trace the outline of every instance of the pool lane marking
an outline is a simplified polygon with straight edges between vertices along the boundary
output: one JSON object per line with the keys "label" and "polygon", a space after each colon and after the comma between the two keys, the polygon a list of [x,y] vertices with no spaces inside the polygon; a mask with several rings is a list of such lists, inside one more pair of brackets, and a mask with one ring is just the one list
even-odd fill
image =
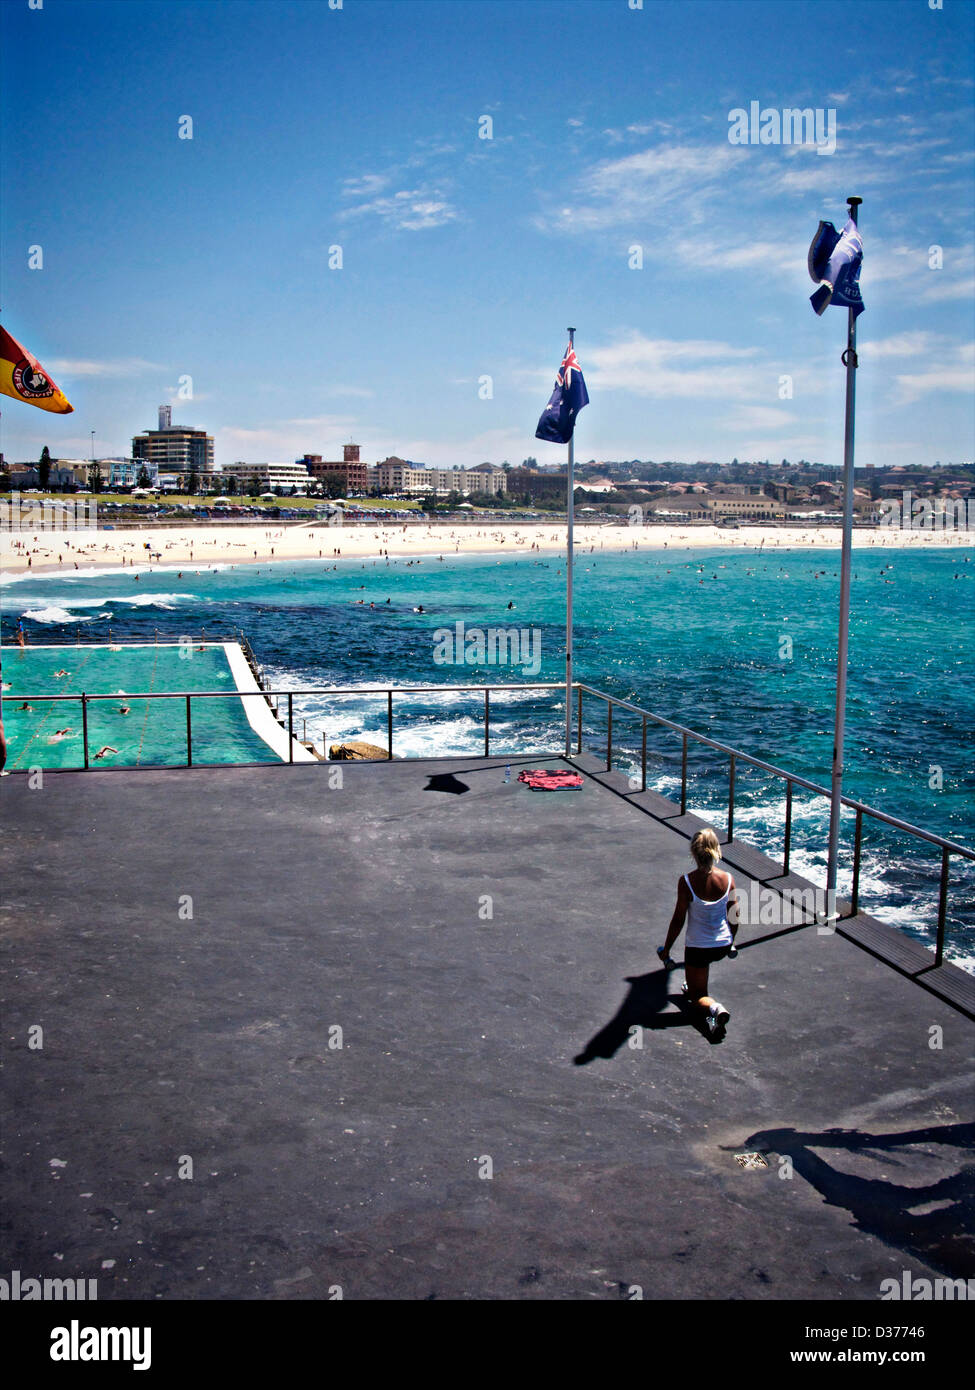
{"label": "pool lane marking", "polygon": [[[145,702],[145,712],[142,731],[136,756],[136,766],[140,765],[144,741],[147,728],[150,706],[151,702],[148,698]],[[153,693],[155,679],[158,661],[158,647],[155,648],[153,665],[150,677],[149,690],[149,694]]]}

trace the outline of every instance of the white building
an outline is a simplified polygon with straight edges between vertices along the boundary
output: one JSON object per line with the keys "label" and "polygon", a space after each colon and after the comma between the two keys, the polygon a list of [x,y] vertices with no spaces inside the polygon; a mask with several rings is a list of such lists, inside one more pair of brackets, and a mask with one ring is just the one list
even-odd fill
{"label": "white building", "polygon": [[374,472],[375,484],[383,493],[403,493],[419,495],[430,493],[447,493],[454,491],[468,495],[472,493],[485,493],[496,495],[506,491],[507,479],[503,470],[491,464],[480,465],[475,469],[437,469],[418,466],[393,456],[376,466]]}
{"label": "white building", "polygon": [[288,493],[293,486],[302,494],[306,493],[310,480],[310,476],[306,467],[294,462],[236,462],[231,466],[224,468],[219,476],[224,479],[231,476],[236,477],[240,488],[245,492],[253,480],[257,479],[264,490],[272,490],[280,486]]}

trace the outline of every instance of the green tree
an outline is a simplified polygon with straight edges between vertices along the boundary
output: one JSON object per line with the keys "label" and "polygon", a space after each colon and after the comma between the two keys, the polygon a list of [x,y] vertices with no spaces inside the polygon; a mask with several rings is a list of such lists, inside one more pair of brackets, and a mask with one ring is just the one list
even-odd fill
{"label": "green tree", "polygon": [[151,488],[152,484],[151,476],[145,464],[143,464],[138,471],[137,480],[137,486],[141,488]]}
{"label": "green tree", "polygon": [[261,481],[256,474],[248,481],[247,492],[251,498],[259,498],[263,490]]}
{"label": "green tree", "polygon": [[198,493],[200,484],[199,479],[199,469],[198,465],[195,461],[191,463],[186,488],[187,493],[192,496]]}
{"label": "green tree", "polygon": [[238,491],[238,478],[234,475],[229,475],[226,480],[226,492],[228,496],[235,496]]}
{"label": "green tree", "polygon": [[98,494],[102,489],[103,478],[99,463],[95,460],[89,468],[88,473],[88,482],[90,490],[94,494]]}
{"label": "green tree", "polygon": [[38,465],[38,471],[39,487],[42,489],[47,489],[49,484],[52,462],[48,446],[45,445]]}

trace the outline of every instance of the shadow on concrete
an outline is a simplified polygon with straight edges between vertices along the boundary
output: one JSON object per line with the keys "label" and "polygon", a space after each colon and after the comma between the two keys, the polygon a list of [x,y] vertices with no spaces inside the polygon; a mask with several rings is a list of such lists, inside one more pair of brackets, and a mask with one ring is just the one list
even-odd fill
{"label": "shadow on concrete", "polygon": [[[662,969],[641,976],[627,977],[630,988],[617,1013],[587,1044],[583,1051],[574,1058],[575,1065],[582,1066],[597,1058],[609,1059],[629,1040],[633,1027],[653,1030],[686,1026],[693,1027],[711,1045],[720,1044],[724,1036],[723,1032],[711,1033],[699,1012],[686,1003],[682,996],[670,993],[670,972]],[[677,1004],[679,1012],[663,1012],[671,1002]]]}
{"label": "shadow on concrete", "polygon": [[461,782],[453,773],[444,773],[440,774],[428,774],[428,784],[422,790],[456,794],[463,794],[470,790],[468,784]]}
{"label": "shadow on concrete", "polygon": [[[820,1132],[803,1132],[790,1128],[759,1131],[746,1137],[741,1148],[790,1157],[794,1171],[816,1188],[828,1205],[847,1209],[857,1227],[954,1278],[975,1277],[975,1169],[970,1161],[975,1135],[974,1123],[960,1123],[885,1134],[874,1134],[855,1130],[833,1129]],[[851,1174],[831,1166],[813,1149],[837,1149],[915,1171],[916,1156],[896,1152],[917,1145],[941,1145],[966,1151],[969,1161],[951,1175],[915,1186]],[[936,1210],[919,1213],[913,1209],[939,1204]]]}

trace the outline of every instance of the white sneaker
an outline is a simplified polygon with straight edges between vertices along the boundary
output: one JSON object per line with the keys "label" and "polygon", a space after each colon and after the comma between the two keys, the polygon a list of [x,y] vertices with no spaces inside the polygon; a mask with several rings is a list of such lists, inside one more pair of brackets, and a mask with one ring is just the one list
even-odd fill
{"label": "white sneaker", "polygon": [[721,1003],[715,1002],[709,1008],[709,1021],[713,1021],[714,1028],[725,1028],[730,1019],[730,1013]]}

